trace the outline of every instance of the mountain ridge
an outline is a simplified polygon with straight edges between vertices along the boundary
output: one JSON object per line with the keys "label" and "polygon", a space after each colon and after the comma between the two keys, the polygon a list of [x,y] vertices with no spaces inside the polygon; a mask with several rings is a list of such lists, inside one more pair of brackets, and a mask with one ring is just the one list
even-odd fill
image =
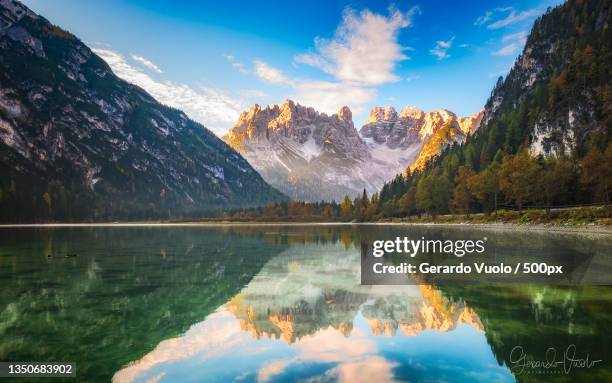
{"label": "mountain ridge", "polygon": [[182,112],[159,103],[142,89],[117,77],[106,63],[73,35],[54,25],[16,1],[0,0],[0,52],[0,175],[0,220],[80,220],[130,218],[179,217],[192,212],[262,205],[285,197],[270,187],[242,157],[206,128],[191,120]]}
{"label": "mountain ridge", "polygon": [[[364,188],[371,194],[421,156],[436,154],[433,146],[423,153],[423,149],[435,132],[448,122],[465,134],[457,135],[456,140],[464,140],[466,135],[477,131],[482,115],[482,111],[465,118],[446,110],[425,112],[415,107],[404,107],[399,115],[393,107],[374,107],[364,125],[358,131],[354,125],[350,109],[344,105],[336,114],[328,115],[286,99],[280,106],[275,104],[262,107],[257,104],[241,114],[237,122],[223,138],[231,146],[242,154],[261,173],[265,180],[294,199],[307,201],[334,200],[339,201],[347,194],[352,196],[361,193]],[[440,150],[446,146],[439,145]]]}
{"label": "mountain ridge", "polygon": [[249,162],[271,184],[293,199],[313,200],[330,199],[355,191],[373,187],[372,181],[362,174],[356,173],[356,165],[369,159],[366,146],[353,124],[351,110],[347,107],[341,108],[338,113],[329,115],[315,111],[314,108],[303,106],[287,99],[282,105],[270,105],[263,108],[258,105],[241,114],[236,124],[224,137],[227,143],[240,152]]}

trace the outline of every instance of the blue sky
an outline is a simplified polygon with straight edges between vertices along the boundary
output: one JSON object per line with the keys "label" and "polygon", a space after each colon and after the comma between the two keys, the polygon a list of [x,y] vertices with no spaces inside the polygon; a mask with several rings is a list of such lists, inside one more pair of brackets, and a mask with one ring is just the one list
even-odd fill
{"label": "blue sky", "polygon": [[68,0],[24,0],[25,4],[54,23],[75,34],[107,61],[118,75],[141,86],[162,102],[182,109],[191,117],[222,136],[235,122],[240,112],[257,103],[261,105],[279,103],[288,98],[332,114],[345,104],[351,108],[357,128],[365,120],[373,106],[393,106],[399,110],[405,105],[415,105],[425,110],[448,109],[462,116],[473,114],[483,106],[498,76],[506,74],[523,47],[525,38],[534,20],[549,7],[559,4],[559,0],[525,1],[370,1],[273,2],[269,1],[195,1],[125,0],[88,1]]}

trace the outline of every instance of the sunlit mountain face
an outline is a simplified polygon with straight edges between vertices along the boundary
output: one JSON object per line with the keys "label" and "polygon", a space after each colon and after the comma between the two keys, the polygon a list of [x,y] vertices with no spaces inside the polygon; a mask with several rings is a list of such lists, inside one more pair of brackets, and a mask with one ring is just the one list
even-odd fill
{"label": "sunlit mountain face", "polygon": [[415,107],[405,106],[399,113],[392,107],[374,107],[361,129],[355,124],[351,110],[345,106],[339,109],[336,114],[329,115],[287,99],[282,105],[255,106],[241,114],[236,123],[223,138],[233,148],[244,156],[266,181],[293,199],[309,201],[333,200],[340,201],[346,195],[359,195],[364,189],[371,194],[380,190],[383,184],[409,168],[421,168],[432,156],[437,155],[445,148],[454,143],[464,142],[467,136],[478,130],[483,114],[482,110],[470,117],[460,117],[447,110],[425,112]]}

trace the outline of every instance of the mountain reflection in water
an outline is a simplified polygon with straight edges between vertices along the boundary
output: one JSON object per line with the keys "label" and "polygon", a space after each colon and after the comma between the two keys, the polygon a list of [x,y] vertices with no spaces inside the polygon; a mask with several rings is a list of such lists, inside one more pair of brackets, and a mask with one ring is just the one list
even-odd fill
{"label": "mountain reflection in water", "polygon": [[[403,370],[411,376],[436,369],[439,378],[471,381],[478,370],[479,378],[489,381],[513,381],[508,369],[498,365],[486,341],[480,319],[463,301],[451,301],[431,286],[360,286],[360,255],[356,247],[349,246],[347,250],[342,242],[295,245],[267,262],[247,286],[203,322],[196,324],[183,336],[163,341],[152,352],[118,372],[114,378],[114,382],[181,381],[286,381],[314,378],[325,381],[382,382],[395,380],[395,370]],[[470,346],[470,353],[465,352],[465,346]]]}
{"label": "mountain reflection in water", "polygon": [[[0,229],[0,361],[75,361],[78,382],[294,382],[385,382],[389,381],[446,382],[577,382],[612,381],[611,360],[607,360],[612,342],[612,288],[605,286],[548,286],[542,285],[360,286],[360,252],[371,240],[399,236],[457,239],[488,237],[488,256],[498,261],[511,257],[568,256],[588,258],[588,276],[594,280],[612,271],[611,236],[576,236],[564,233],[482,231],[475,228],[371,225],[271,226],[224,225],[192,227],[105,227]],[[570,374],[522,373],[510,361],[513,348],[520,345],[530,360],[545,360],[548,347],[556,349],[559,356],[571,345],[575,345],[578,356],[604,360],[591,369],[573,369]],[[70,381],[55,378],[36,380],[40,382]]]}

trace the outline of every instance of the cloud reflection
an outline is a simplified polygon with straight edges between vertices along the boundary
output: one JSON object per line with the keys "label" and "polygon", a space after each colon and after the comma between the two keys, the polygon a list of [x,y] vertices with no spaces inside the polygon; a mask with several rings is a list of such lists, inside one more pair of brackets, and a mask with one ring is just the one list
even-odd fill
{"label": "cloud reflection", "polygon": [[356,250],[345,250],[341,243],[323,245],[295,245],[281,255],[270,260],[242,291],[216,312],[186,332],[183,336],[163,341],[151,352],[117,373],[112,382],[142,382],[159,375],[159,381],[171,381],[187,370],[203,379],[230,377],[265,382],[288,378],[316,378],[344,382],[391,382],[398,362],[388,358],[382,350],[381,336],[420,337],[427,329],[442,332],[450,331],[465,323],[482,332],[482,325],[476,313],[462,302],[451,301],[431,286],[363,286],[359,284],[359,255]]}

